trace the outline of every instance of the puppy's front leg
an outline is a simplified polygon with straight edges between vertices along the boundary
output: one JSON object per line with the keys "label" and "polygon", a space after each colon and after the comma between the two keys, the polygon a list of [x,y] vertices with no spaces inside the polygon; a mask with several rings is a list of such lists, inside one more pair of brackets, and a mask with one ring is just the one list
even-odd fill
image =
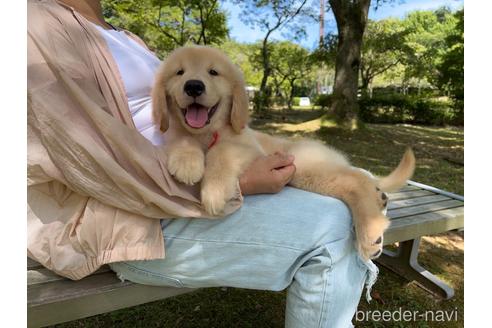
{"label": "puppy's front leg", "polygon": [[195,139],[187,137],[183,137],[178,139],[170,141],[167,146],[167,166],[170,173],[178,180],[189,185],[193,185],[202,179],[204,173],[205,157],[204,153],[199,144]]}
{"label": "puppy's front leg", "polygon": [[206,211],[213,215],[219,215],[223,212],[226,202],[234,197],[239,177],[253,160],[262,153],[247,146],[239,144],[226,142],[222,142],[214,147],[206,154],[206,167],[203,179],[201,185],[201,201]]}

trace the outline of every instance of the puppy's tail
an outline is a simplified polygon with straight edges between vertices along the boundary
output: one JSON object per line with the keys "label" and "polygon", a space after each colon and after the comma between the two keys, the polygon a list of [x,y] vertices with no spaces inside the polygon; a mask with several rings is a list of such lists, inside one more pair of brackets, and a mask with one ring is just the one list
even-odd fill
{"label": "puppy's tail", "polygon": [[414,172],[415,166],[415,157],[413,151],[408,147],[399,164],[388,176],[380,178],[379,177],[378,186],[382,191],[387,192],[391,192],[399,189],[405,185],[407,180],[411,178]]}

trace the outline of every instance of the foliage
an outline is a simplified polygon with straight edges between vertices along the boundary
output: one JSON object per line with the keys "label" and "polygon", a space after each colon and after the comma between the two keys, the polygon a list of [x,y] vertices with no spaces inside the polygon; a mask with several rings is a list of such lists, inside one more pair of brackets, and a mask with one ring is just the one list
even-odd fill
{"label": "foliage", "polygon": [[449,92],[456,102],[458,107],[462,106],[462,102],[464,99],[464,9],[456,12],[454,16],[457,20],[456,27],[447,37],[445,41],[447,49],[442,58],[442,62],[437,66],[438,74],[436,82],[440,89],[446,92]]}
{"label": "foliage", "polygon": [[463,119],[462,114],[454,110],[451,101],[440,100],[419,96],[396,94],[391,94],[387,95],[374,95],[372,98],[368,97],[363,97],[359,99],[360,112],[359,110],[360,119],[369,123],[409,123],[429,125],[463,125]]}
{"label": "foliage", "polygon": [[102,0],[103,13],[107,20],[112,24],[131,31],[141,37],[149,47],[161,57],[178,47],[189,43],[198,44],[220,44],[225,40],[228,34],[225,12],[220,8],[218,0],[124,0],[116,1]]}
{"label": "foliage", "polygon": [[[130,30],[142,37],[149,47],[162,57],[175,48],[187,44],[212,44],[224,50],[235,63],[241,67],[247,84],[260,89],[255,95],[255,108],[261,112],[273,105],[293,107],[295,97],[310,96],[314,103],[324,108],[338,102],[342,108],[347,105],[344,100],[331,95],[317,95],[319,86],[330,86],[335,79],[337,51],[340,41],[338,35],[329,33],[324,36],[323,43],[311,52],[297,44],[299,38],[305,36],[304,25],[314,18],[312,3],[304,0],[203,0],[122,0],[116,1],[102,0],[104,15],[111,24]],[[464,95],[463,61],[464,45],[464,10],[453,13],[446,7],[433,11],[416,11],[410,13],[402,19],[392,18],[376,21],[368,21],[363,38],[360,61],[354,60],[353,64],[359,67],[359,87],[370,95],[377,88],[383,87],[388,90],[409,95],[416,94],[424,98],[419,106],[413,97],[391,96],[377,97],[372,103],[363,98],[359,103],[364,106],[362,114],[366,120],[392,122],[407,121],[434,124],[441,122],[462,124]],[[262,39],[250,44],[228,39],[227,14],[220,6],[223,1],[231,1],[241,8],[241,18],[244,23],[264,32]],[[451,97],[454,102],[451,109],[435,111],[442,104],[428,99],[442,95]],[[281,31],[290,41],[276,41],[272,35]],[[390,104],[403,104],[404,108],[389,110]],[[382,5],[385,1],[372,1],[373,5]],[[430,107],[429,114],[421,114],[416,108],[423,112]],[[410,116],[403,119],[400,112]],[[377,103],[379,108],[380,113],[375,110]]]}
{"label": "foliage", "polygon": [[303,18],[304,19],[313,17],[312,9],[308,5],[308,0],[250,0],[233,0],[231,1],[242,8],[240,19],[247,25],[255,29],[258,29],[266,33],[264,38],[268,41],[274,31],[282,31],[289,34],[285,36],[289,39],[296,40],[306,36]]}
{"label": "foliage", "polygon": [[[453,14],[448,8],[441,8],[435,11],[416,11],[409,14],[402,20],[390,19],[369,23],[365,34],[361,62],[361,87],[364,92],[370,84],[369,95],[372,91],[372,81],[378,79],[377,84],[382,86],[395,85],[395,81],[400,81],[401,85],[395,88],[405,94],[413,93],[412,89],[416,89],[419,96],[426,99],[425,89],[435,94],[437,90],[442,95],[452,96],[454,104],[446,104],[449,108],[445,110],[435,110],[440,104],[423,98],[419,103],[411,100],[413,98],[395,95],[387,99],[396,104],[400,103],[399,97],[406,100],[403,108],[382,111],[382,107],[378,108],[380,112],[377,116],[374,107],[360,109],[366,120],[373,121],[398,122],[406,121],[430,124],[463,124],[463,56],[464,50],[463,9]],[[414,114],[404,119],[400,114],[413,110]],[[380,105],[389,105],[379,97]],[[359,103],[365,105],[368,103],[364,100]],[[421,108],[419,112],[414,108]],[[422,114],[428,109],[428,113]]]}
{"label": "foliage", "polygon": [[369,21],[365,30],[361,54],[361,58],[360,71],[362,84],[361,88],[366,91],[371,85],[374,78],[401,63],[404,59],[406,54],[412,50],[402,41],[409,32],[400,19],[391,18],[378,21]]}
{"label": "foliage", "polygon": [[419,88],[414,86],[410,87],[403,87],[400,85],[386,85],[383,87],[373,87],[373,95],[386,95],[386,96],[395,94],[412,95],[416,97],[431,98],[437,98],[441,96],[440,90],[435,88],[429,87],[423,87]]}
{"label": "foliage", "polygon": [[435,85],[436,77],[438,73],[437,67],[447,48],[446,37],[452,33],[456,26],[456,19],[448,8],[444,7],[435,11],[415,11],[407,15],[403,22],[406,28],[409,32],[405,37],[403,41],[409,50],[406,54],[405,63],[405,80],[412,78],[419,80],[427,79],[427,81]]}
{"label": "foliage", "polygon": [[[443,88],[443,84],[439,79],[444,76],[441,70],[445,69],[442,64],[452,45],[456,43],[456,38],[460,36],[458,22],[458,14],[454,14],[448,9],[444,7],[434,11],[415,11],[410,13],[403,19],[390,19],[395,26],[386,33],[380,33],[376,38],[372,30],[370,21],[365,36],[365,41],[374,40],[377,50],[371,50],[381,54],[376,59],[382,62],[387,62],[391,66],[391,58],[399,58],[398,63],[382,73],[375,76],[371,84],[382,86],[390,84],[400,83],[404,90],[410,87],[424,88],[431,87],[438,88],[446,93],[451,92],[449,88]],[[385,45],[392,45],[391,38],[392,33],[402,37],[393,39],[398,42],[392,48]],[[459,55],[450,61],[456,64],[455,68],[459,70]],[[364,88],[364,76],[361,70],[362,88]],[[376,25],[383,24],[386,20],[376,21]],[[364,48],[368,48],[364,43],[362,56],[364,57]],[[378,40],[384,41],[379,44]]]}
{"label": "foliage", "polygon": [[312,57],[315,62],[323,64],[333,68],[335,67],[336,56],[337,52],[338,40],[338,35],[330,32],[323,36],[323,42],[312,52]]}
{"label": "foliage", "polygon": [[254,0],[244,1],[234,0],[234,2],[242,8],[241,19],[246,25],[259,29],[265,33],[262,39],[260,55],[258,58],[261,64],[263,73],[260,85],[260,90],[255,96],[255,111],[258,113],[265,112],[269,106],[269,101],[272,91],[268,84],[268,80],[272,73],[270,46],[270,38],[275,31],[280,31],[285,30],[285,26],[289,26],[288,32],[291,39],[298,39],[305,34],[304,26],[295,18],[304,17],[310,17],[310,9],[306,6],[307,0],[272,0],[268,1],[262,0]]}
{"label": "foliage", "polygon": [[276,83],[277,90],[282,89],[286,97],[288,108],[291,109],[293,104],[292,102],[296,88],[296,83],[302,79],[306,80],[306,76],[309,75],[312,64],[308,51],[302,47],[289,41],[284,41],[280,42],[275,42],[271,44],[270,58],[272,70],[272,74]]}
{"label": "foliage", "polygon": [[247,85],[254,86],[259,86],[262,76],[261,72],[261,68],[256,59],[260,50],[260,45],[257,43],[252,44],[242,43],[237,42],[233,40],[227,40],[220,45],[220,47],[231,59],[234,63],[240,67],[244,75],[245,80]]}
{"label": "foliage", "polygon": [[319,95],[318,95],[314,102],[315,105],[319,106],[323,109],[329,108],[331,106],[333,98],[332,100],[332,98],[333,96],[329,94],[321,94]]}

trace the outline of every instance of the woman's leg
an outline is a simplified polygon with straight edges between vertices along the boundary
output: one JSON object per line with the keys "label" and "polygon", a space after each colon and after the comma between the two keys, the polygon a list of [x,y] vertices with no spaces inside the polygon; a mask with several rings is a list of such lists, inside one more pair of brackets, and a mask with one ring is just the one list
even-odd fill
{"label": "woman's leg", "polygon": [[282,192],[274,195],[247,196],[241,209],[226,218],[217,220],[199,219],[176,219],[163,221],[166,252],[166,259],[160,260],[119,262],[111,265],[121,278],[144,284],[184,287],[208,287],[225,286],[278,291],[289,287],[286,312],[286,327],[350,327],[365,282],[374,280],[376,270],[372,262],[363,263],[355,252],[351,219],[348,208],[339,200],[292,188],[287,186]]}

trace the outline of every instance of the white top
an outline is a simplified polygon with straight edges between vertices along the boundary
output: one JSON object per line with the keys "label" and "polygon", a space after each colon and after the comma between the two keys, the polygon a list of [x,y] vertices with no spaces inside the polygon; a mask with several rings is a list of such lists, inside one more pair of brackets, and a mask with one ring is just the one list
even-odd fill
{"label": "white top", "polygon": [[151,92],[154,80],[154,75],[161,61],[156,56],[125,34],[125,31],[107,30],[98,25],[93,24],[100,32],[104,38],[118,67],[121,76],[123,81],[130,110],[136,127],[141,134],[155,145],[159,145],[164,143],[163,134],[152,121],[152,113]]}

